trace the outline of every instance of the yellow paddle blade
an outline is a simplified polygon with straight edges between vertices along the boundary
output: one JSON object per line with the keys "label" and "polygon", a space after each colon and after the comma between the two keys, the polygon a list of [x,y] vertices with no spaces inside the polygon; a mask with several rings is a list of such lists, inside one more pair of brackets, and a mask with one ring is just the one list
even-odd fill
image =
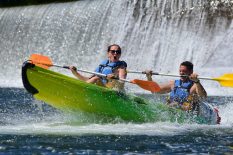
{"label": "yellow paddle blade", "polygon": [[136,84],[140,87],[146,90],[153,92],[159,92],[160,91],[160,87],[159,86],[156,82],[152,81],[147,81],[136,79],[133,80],[129,82]]}
{"label": "yellow paddle blade", "polygon": [[229,87],[233,87],[233,73],[228,73],[226,74],[225,74],[217,78],[214,78],[212,79],[219,82],[221,86]]}
{"label": "yellow paddle blade", "polygon": [[51,59],[49,57],[38,54],[32,54],[29,59],[31,62],[37,66],[47,69],[52,66],[53,66]]}

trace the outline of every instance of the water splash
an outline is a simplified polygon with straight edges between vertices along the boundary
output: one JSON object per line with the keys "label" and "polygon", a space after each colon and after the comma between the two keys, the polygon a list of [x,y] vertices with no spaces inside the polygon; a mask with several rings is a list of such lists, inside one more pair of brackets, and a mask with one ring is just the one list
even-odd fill
{"label": "water splash", "polygon": [[[55,63],[68,65],[72,64],[84,69],[93,70],[98,63],[104,58],[107,45],[113,43],[117,43],[121,45],[123,50],[122,59],[127,60],[129,69],[138,70],[152,69],[158,72],[169,73],[177,73],[179,64],[185,60],[191,60],[195,65],[194,71],[203,76],[217,77],[227,72],[232,72],[231,62],[233,61],[232,48],[232,1],[226,0],[200,0],[196,1],[192,0],[138,0],[134,1],[130,0],[97,0],[93,1],[80,1],[68,3],[21,7],[8,8],[0,9],[0,31],[1,63],[2,69],[0,75],[1,78],[0,85],[8,87],[13,86],[22,87],[20,74],[23,61],[28,59],[29,55],[33,53],[39,53],[50,56]],[[203,81],[205,87],[210,95],[232,95],[232,89],[222,88],[218,85],[218,82],[209,82]],[[163,77],[154,77],[160,82],[171,80]],[[128,75],[129,78],[135,78],[136,75]],[[139,78],[145,78],[144,76],[137,75]],[[130,84],[129,87],[135,89]],[[67,71],[61,71],[67,74]]]}

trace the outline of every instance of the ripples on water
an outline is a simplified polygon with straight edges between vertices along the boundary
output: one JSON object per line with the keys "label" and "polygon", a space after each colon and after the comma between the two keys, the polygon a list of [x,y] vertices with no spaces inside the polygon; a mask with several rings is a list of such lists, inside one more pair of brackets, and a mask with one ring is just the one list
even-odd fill
{"label": "ripples on water", "polygon": [[[85,123],[81,121],[73,122],[75,118],[70,118],[49,106],[33,99],[24,89],[12,88],[0,88],[0,113],[1,117],[0,124],[0,153],[25,154],[39,153],[46,154],[56,154],[60,153],[65,154],[121,154],[168,154],[175,153],[184,154],[207,153],[212,154],[233,153],[233,133],[230,115],[223,117],[229,120],[221,125],[180,124],[165,122],[137,124],[127,123],[104,123],[106,124],[97,123],[93,120]],[[220,109],[224,109],[228,104],[232,104],[232,98],[223,96],[220,103],[218,97],[210,97],[209,100],[215,104],[219,104]]]}
{"label": "ripples on water", "polygon": [[157,153],[162,154],[169,154],[173,153],[188,154],[199,153],[220,154],[228,152],[232,152],[233,139],[228,136],[220,136],[206,135],[199,133],[193,133],[185,135],[165,136],[156,136],[136,135],[132,136],[128,135],[94,135],[74,136],[70,136],[62,135],[64,136],[44,135],[1,135],[0,138],[1,151],[15,154],[17,149],[18,153],[43,153],[47,154],[54,153],[56,154],[58,153],[91,154],[108,154],[106,153],[115,154],[126,154],[134,153],[153,154]]}

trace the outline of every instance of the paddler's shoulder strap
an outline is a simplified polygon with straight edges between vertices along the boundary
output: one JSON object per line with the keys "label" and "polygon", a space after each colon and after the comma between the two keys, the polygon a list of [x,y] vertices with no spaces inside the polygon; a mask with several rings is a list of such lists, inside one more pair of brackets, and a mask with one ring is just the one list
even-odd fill
{"label": "paddler's shoulder strap", "polygon": [[108,66],[109,62],[109,60],[107,59],[105,60],[103,60],[99,65],[99,66],[104,67]]}
{"label": "paddler's shoulder strap", "polygon": [[124,61],[119,61],[115,62],[112,66],[113,69],[120,68],[127,68],[127,63]]}
{"label": "paddler's shoulder strap", "polygon": [[122,67],[127,68],[127,63],[124,61],[119,61],[119,65],[118,66]]}
{"label": "paddler's shoulder strap", "polygon": [[174,85],[175,88],[180,87],[185,89],[190,90],[193,85],[193,81],[189,80],[189,81],[183,83],[181,80],[175,80]]}
{"label": "paddler's shoulder strap", "polygon": [[104,68],[104,67],[108,66],[109,62],[109,60],[107,59],[105,60],[103,60],[95,70],[95,72],[101,73]]}
{"label": "paddler's shoulder strap", "polygon": [[181,87],[181,80],[175,80],[174,83],[174,88]]}

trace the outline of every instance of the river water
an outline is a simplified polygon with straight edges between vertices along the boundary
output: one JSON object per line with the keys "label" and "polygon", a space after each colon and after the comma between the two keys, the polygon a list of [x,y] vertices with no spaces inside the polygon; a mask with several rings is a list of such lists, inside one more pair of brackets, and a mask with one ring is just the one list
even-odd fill
{"label": "river water", "polygon": [[[42,154],[170,154],[174,153],[183,154],[216,154],[233,153],[233,120],[231,116],[233,98],[229,97],[211,97],[207,99],[214,105],[219,107],[222,123],[218,125],[182,124],[167,122],[144,123],[140,124],[125,122],[119,122],[115,121],[111,123],[102,123],[91,118],[78,117],[74,118],[55,109],[42,102],[34,100],[31,95],[21,88],[0,88],[0,95],[1,118],[0,127],[0,153],[7,154],[31,154],[35,153]],[[153,96],[149,95],[143,97],[153,101]]]}

